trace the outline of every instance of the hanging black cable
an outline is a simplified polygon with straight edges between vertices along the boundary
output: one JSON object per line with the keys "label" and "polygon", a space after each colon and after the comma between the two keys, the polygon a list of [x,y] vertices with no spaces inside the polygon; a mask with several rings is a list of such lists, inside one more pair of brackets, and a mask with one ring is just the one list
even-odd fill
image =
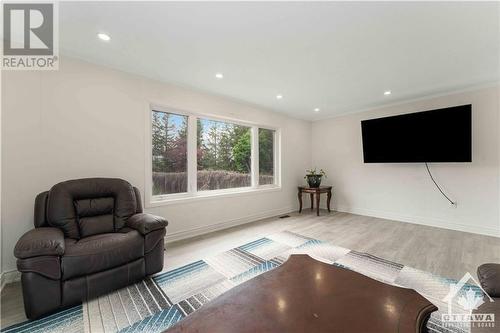
{"label": "hanging black cable", "polygon": [[452,205],[456,205],[456,202],[452,201],[444,192],[437,183],[434,178],[430,170],[427,162],[425,162],[425,165],[429,175],[431,179],[437,188],[441,193]]}

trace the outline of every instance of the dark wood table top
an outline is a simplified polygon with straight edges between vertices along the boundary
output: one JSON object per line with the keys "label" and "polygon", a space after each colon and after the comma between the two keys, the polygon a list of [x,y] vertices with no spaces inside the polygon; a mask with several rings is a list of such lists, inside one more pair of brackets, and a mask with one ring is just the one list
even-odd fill
{"label": "dark wood table top", "polygon": [[332,186],[322,186],[316,187],[302,186],[298,186],[298,189],[301,190],[314,190],[327,191],[332,189]]}
{"label": "dark wood table top", "polygon": [[166,332],[198,332],[235,333],[288,332],[292,333],[313,332],[364,332],[381,332],[385,333],[398,332],[420,332],[430,314],[438,308],[413,290],[387,285],[355,272],[317,261],[306,255],[292,255],[283,265],[248,281],[232,289],[201,308],[172,327]]}

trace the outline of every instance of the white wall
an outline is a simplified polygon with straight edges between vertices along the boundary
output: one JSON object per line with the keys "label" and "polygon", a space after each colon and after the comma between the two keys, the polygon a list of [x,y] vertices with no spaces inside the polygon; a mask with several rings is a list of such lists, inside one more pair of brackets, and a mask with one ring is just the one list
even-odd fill
{"label": "white wall", "polygon": [[[500,236],[499,203],[499,175],[500,171],[499,158],[499,88],[493,87],[386,107],[316,122],[312,125],[312,164],[328,171],[329,180],[334,186],[333,202],[336,209],[343,211],[477,233]],[[473,104],[473,163],[442,163],[430,164],[435,177],[449,195],[459,203],[455,209],[442,197],[428,177],[424,164],[363,164],[360,122],[361,120],[464,104]]]}
{"label": "white wall", "polygon": [[304,170],[310,166],[310,153],[311,123],[222,98],[185,89],[83,62],[75,59],[62,58],[59,71],[35,72],[4,72],[2,80],[2,217],[2,272],[15,269],[15,260],[12,254],[13,248],[18,238],[33,226],[33,205],[35,194],[48,189],[55,183],[69,179],[95,176],[124,178],[140,188],[143,195],[145,186],[145,133],[146,123],[149,119],[147,111],[150,103],[191,111],[220,115],[280,127],[282,132],[282,192],[258,193],[235,197],[214,198],[153,208],[148,211],[163,216],[169,220],[168,234],[175,237],[186,236],[196,230],[221,223],[225,226],[294,210],[296,206],[296,185],[301,182]]}

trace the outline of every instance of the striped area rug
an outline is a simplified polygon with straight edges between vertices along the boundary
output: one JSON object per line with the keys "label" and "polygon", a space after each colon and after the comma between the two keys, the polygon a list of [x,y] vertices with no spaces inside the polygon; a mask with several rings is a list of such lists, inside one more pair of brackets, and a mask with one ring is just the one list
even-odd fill
{"label": "striped area rug", "polygon": [[[38,320],[17,324],[2,330],[7,333],[32,332],[40,333],[65,332],[103,332],[107,333],[124,332],[138,332],[155,333],[164,331],[211,300],[235,286],[281,265],[292,254],[306,254],[321,261],[358,272],[385,283],[414,289],[439,307],[439,311],[432,314],[427,326],[430,332],[465,333],[470,331],[469,327],[458,326],[448,327],[441,322],[441,313],[447,309],[447,304],[442,301],[451,288],[457,281],[444,278],[367,254],[354,251],[287,231],[283,231],[230,250],[155,276],[130,286]],[[481,293],[480,289],[474,286],[468,286],[477,293]]]}

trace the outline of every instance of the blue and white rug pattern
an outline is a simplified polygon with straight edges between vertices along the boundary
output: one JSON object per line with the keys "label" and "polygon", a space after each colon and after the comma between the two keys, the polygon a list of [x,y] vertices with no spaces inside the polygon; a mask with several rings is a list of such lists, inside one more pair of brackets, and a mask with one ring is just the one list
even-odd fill
{"label": "blue and white rug pattern", "polygon": [[317,260],[353,270],[385,283],[414,289],[435,304],[440,310],[432,314],[427,326],[430,332],[462,333],[470,331],[466,327],[444,327],[440,320],[442,311],[446,311],[447,304],[441,301],[456,281],[444,278],[367,254],[354,251],[287,231],[283,231],[230,250],[155,276],[130,286],[38,320],[17,324],[0,331],[7,333],[34,332],[39,333],[70,332],[80,332],[91,333],[140,332],[155,333],[164,331],[211,300],[239,284],[281,265],[292,254],[307,254]]}

